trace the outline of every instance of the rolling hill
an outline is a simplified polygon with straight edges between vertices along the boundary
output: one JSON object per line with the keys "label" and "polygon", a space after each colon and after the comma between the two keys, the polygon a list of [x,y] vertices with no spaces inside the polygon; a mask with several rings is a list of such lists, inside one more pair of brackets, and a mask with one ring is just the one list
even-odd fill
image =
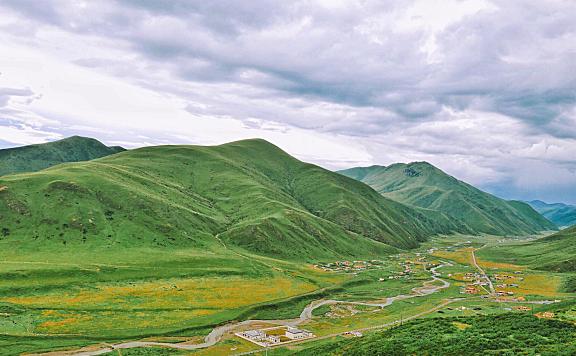
{"label": "rolling hill", "polygon": [[555,226],[535,211],[527,204],[517,201],[506,201],[484,192],[447,174],[427,162],[416,162],[408,164],[394,164],[388,167],[380,166],[354,168],[338,172],[344,175],[366,183],[387,198],[409,205],[434,210],[442,213],[465,225],[474,233],[482,233],[496,235],[527,235],[547,230],[556,230]]}
{"label": "rolling hill", "polygon": [[72,162],[87,161],[117,153],[126,150],[121,147],[108,147],[95,139],[77,136],[73,136],[62,140],[42,144],[38,144],[0,150],[0,176],[16,173],[27,172],[35,172],[61,163]]}
{"label": "rolling hill", "polygon": [[576,227],[572,227],[563,230],[555,234],[537,240],[533,243],[528,245],[526,251],[529,255],[534,257],[533,264],[537,267],[541,269],[556,271],[561,272],[576,272]]}
{"label": "rolling hill", "polygon": [[[495,246],[479,251],[479,257],[488,256],[499,261],[509,263],[530,265],[532,268],[557,272],[576,272],[576,227],[571,227],[548,236],[534,240],[506,246]],[[576,290],[576,279],[574,279],[574,284],[573,289]]]}
{"label": "rolling hill", "polygon": [[535,201],[526,202],[530,205],[537,211],[549,220],[561,228],[576,225],[576,206],[569,205],[560,203],[549,204],[539,200],[533,200]]}
{"label": "rolling hill", "polygon": [[162,146],[141,148],[86,162],[62,164],[39,172],[0,177],[0,237],[14,249],[71,248],[103,249],[148,246],[167,248],[183,246],[208,249],[221,243],[227,248],[240,248],[263,255],[292,259],[316,259],[340,256],[372,256],[398,248],[412,248],[429,235],[466,230],[462,225],[435,211],[409,207],[384,197],[363,183],[293,158],[275,146],[263,140],[246,140],[212,147],[192,146]]}

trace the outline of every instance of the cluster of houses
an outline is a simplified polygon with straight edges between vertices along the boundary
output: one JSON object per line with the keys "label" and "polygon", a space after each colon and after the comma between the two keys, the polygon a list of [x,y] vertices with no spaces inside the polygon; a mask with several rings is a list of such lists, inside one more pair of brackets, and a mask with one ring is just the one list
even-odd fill
{"label": "cluster of houses", "polygon": [[[278,333],[279,328],[275,328],[259,330],[252,330],[236,333],[235,335],[252,342],[260,346],[264,346],[265,347],[282,343],[290,342],[314,337],[315,335],[308,331],[292,327],[286,327],[284,333]],[[271,330],[277,331],[272,334]]]}
{"label": "cluster of houses", "polygon": [[514,292],[510,291],[505,291],[499,290],[501,291],[496,291],[496,296],[513,296],[514,294]]}
{"label": "cluster of houses", "polygon": [[[506,281],[510,279],[516,279],[520,281],[522,281],[525,279],[522,277],[518,277],[510,275],[504,274],[494,274],[493,277],[496,281]],[[517,275],[519,274],[523,274],[522,273],[521,271],[517,271],[513,273]]]}
{"label": "cluster of houses", "polygon": [[520,311],[530,311],[531,309],[530,307],[524,306],[516,306],[512,309]]}
{"label": "cluster of houses", "polygon": [[554,318],[555,314],[552,312],[541,312],[534,315],[539,318],[550,319]]}
{"label": "cluster of houses", "polygon": [[479,273],[473,273],[469,272],[463,276],[463,280],[468,281],[475,281],[472,283],[468,283],[461,291],[462,294],[478,294],[481,290],[486,288],[490,284],[484,278],[484,276]]}
{"label": "cluster of houses", "polygon": [[368,261],[338,261],[330,263],[320,264],[315,265],[315,267],[329,272],[356,272],[363,271],[369,269],[373,269],[382,268],[384,262],[380,260],[372,260]]}

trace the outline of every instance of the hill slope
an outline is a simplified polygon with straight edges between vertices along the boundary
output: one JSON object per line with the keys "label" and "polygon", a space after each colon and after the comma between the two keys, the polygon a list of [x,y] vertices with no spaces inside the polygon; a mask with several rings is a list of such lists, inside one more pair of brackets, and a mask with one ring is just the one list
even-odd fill
{"label": "hill slope", "polygon": [[576,206],[573,206],[561,203],[548,204],[539,200],[535,200],[527,203],[530,205],[537,211],[549,220],[555,224],[559,227],[568,227],[576,224]]}
{"label": "hill slope", "polygon": [[163,146],[142,148],[87,162],[64,164],[40,172],[0,177],[0,227],[5,239],[15,248],[39,248],[43,246],[62,248],[101,248],[151,245],[161,247],[181,246],[206,247],[217,241],[266,255],[295,259],[308,259],[339,256],[374,255],[391,249],[388,245],[404,248],[416,246],[418,242],[435,233],[449,233],[463,228],[441,214],[412,208],[383,197],[365,184],[293,158],[275,146],[263,140],[246,140],[213,147],[191,146]]}
{"label": "hill slope", "polygon": [[576,272],[576,226],[559,231],[560,232],[538,239],[525,242],[521,242],[505,246],[494,246],[483,249],[477,253],[479,257],[491,258],[499,262],[528,265],[535,269],[545,270],[559,272]]}
{"label": "hill slope", "polygon": [[524,235],[546,230],[554,230],[555,226],[535,211],[527,204],[515,201],[506,201],[481,191],[474,187],[448,175],[439,169],[426,162],[416,162],[408,164],[395,164],[387,167],[377,166],[344,170],[339,173],[361,181],[369,185],[384,196],[405,204],[429,209],[441,212],[459,221],[469,227],[472,232],[499,235]]}
{"label": "hill slope", "polygon": [[95,139],[75,136],[61,140],[47,143],[6,149],[0,150],[0,176],[16,173],[38,171],[61,163],[72,162],[86,161],[114,154],[126,150],[121,147],[108,147]]}

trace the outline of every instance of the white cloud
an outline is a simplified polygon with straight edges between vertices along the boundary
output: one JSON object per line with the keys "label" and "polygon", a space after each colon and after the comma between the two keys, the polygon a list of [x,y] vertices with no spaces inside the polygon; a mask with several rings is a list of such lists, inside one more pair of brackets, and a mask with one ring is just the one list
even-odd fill
{"label": "white cloud", "polygon": [[[46,0],[41,7],[34,0],[4,0],[1,5],[3,16],[0,20],[0,87],[23,91],[0,94],[0,126],[6,132],[0,139],[14,143],[85,132],[111,143],[122,142],[131,147],[144,144],[179,143],[213,144],[248,137],[264,137],[302,158],[334,168],[354,165],[426,159],[451,173],[482,186],[509,184],[517,197],[551,191],[555,177],[567,183],[574,166],[576,113],[576,2],[554,0],[534,1],[446,0],[440,5],[429,1],[308,1],[272,2],[261,0],[242,2],[228,0],[202,1],[103,0],[96,2]],[[545,167],[549,179],[531,178],[524,167]],[[528,191],[529,184],[515,176],[534,181],[539,191]],[[575,202],[576,195],[565,194]]]}

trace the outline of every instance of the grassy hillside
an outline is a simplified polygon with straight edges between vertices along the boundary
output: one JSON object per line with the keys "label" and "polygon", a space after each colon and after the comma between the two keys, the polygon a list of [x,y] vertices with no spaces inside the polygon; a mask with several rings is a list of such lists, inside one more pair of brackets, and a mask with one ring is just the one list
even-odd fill
{"label": "grassy hillside", "polygon": [[107,147],[95,139],[75,136],[53,142],[0,150],[0,176],[9,174],[25,172],[35,172],[61,163],[72,162],[86,161],[106,156],[124,151],[123,147]]}
{"label": "grassy hillside", "polygon": [[555,226],[535,211],[527,204],[515,201],[505,201],[482,191],[445,173],[439,169],[425,162],[417,162],[408,164],[395,164],[388,167],[376,166],[361,168],[354,168],[342,171],[340,173],[368,184],[384,196],[393,200],[409,205],[428,209],[440,212],[467,226],[470,232],[497,235],[526,235],[547,230],[554,230]]}
{"label": "grassy hillside", "polygon": [[98,249],[152,246],[163,248],[206,248],[216,241],[264,255],[298,260],[357,255],[370,256],[391,251],[390,246],[405,248],[416,246],[418,242],[435,233],[450,233],[460,227],[438,213],[411,208],[383,197],[369,187],[352,179],[297,160],[264,140],[247,140],[213,147],[189,146],[163,146],[142,148],[87,162],[64,164],[38,172],[0,177],[0,232],[3,242],[15,249]]}
{"label": "grassy hillside", "polygon": [[561,203],[548,204],[544,202],[538,200],[533,201],[527,202],[537,211],[549,220],[555,224],[559,227],[568,227],[576,224],[576,206],[573,206]]}
{"label": "grassy hillside", "polygon": [[359,339],[355,338],[304,350],[294,354],[312,355],[467,355],[574,355],[576,351],[576,326],[571,323],[555,320],[539,319],[531,315],[505,314],[504,315],[461,318],[429,319],[413,321],[393,329],[372,334]]}
{"label": "grassy hillside", "polygon": [[490,256],[490,258],[512,263],[528,264],[534,268],[558,272],[576,272],[576,227],[571,227],[549,236],[536,240],[517,244],[510,246],[495,246],[480,252],[480,255]]}

